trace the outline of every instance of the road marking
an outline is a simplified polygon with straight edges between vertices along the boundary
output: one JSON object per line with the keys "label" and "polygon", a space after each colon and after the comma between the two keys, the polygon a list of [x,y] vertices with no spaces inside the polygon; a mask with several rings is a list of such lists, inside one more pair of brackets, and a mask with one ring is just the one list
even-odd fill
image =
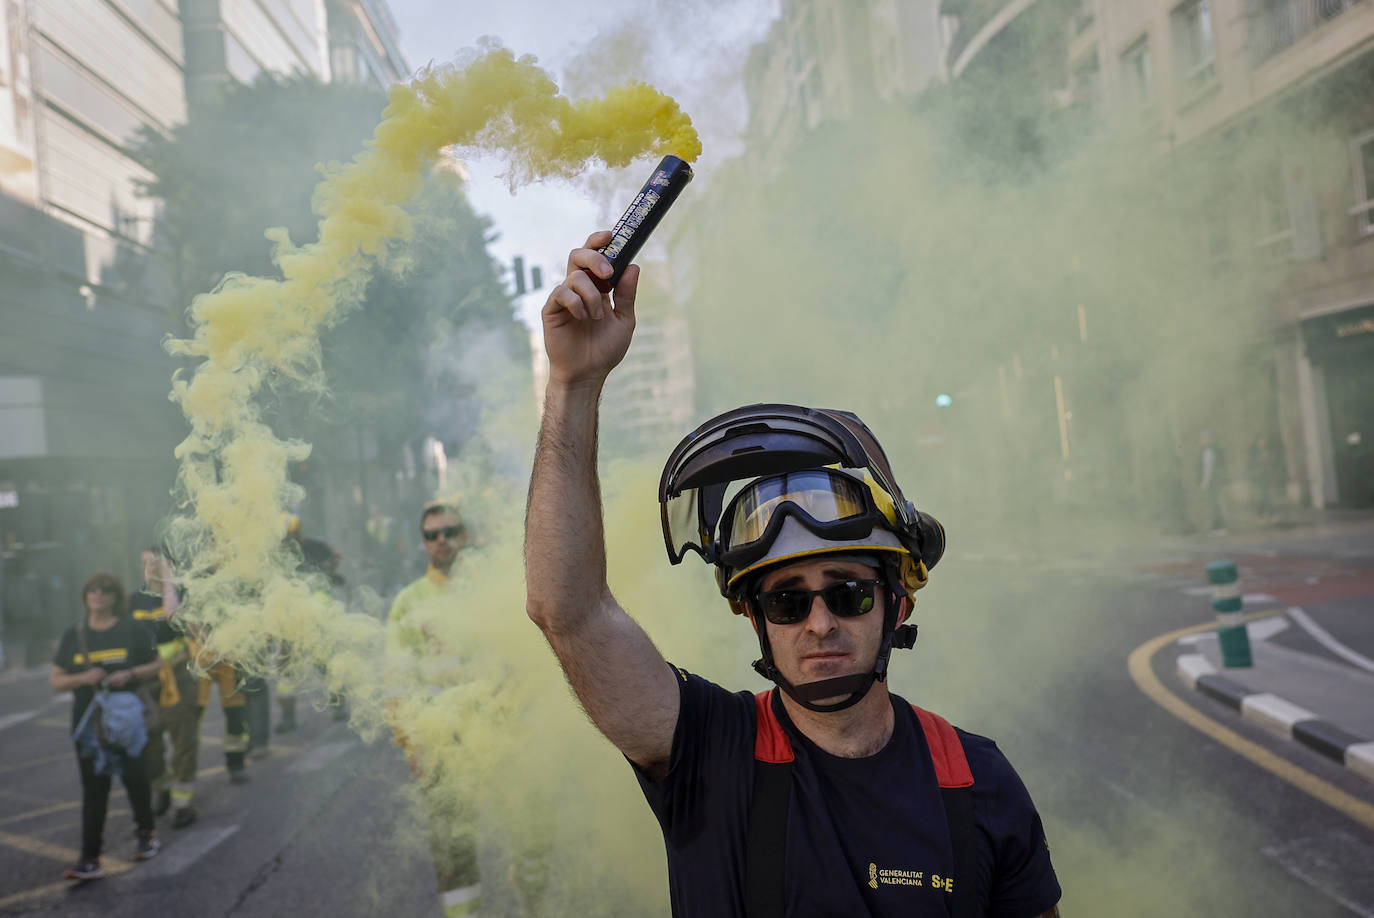
{"label": "road marking", "polygon": [[1339,641],[1314,621],[1308,615],[1301,607],[1293,606],[1287,609],[1287,615],[1324,647],[1356,666],[1374,674],[1374,661],[1355,651]]}
{"label": "road marking", "polygon": [[37,716],[41,712],[37,710],[18,712],[0,717],[0,731],[25,722]]}
{"label": "road marking", "polygon": [[1374,918],[1374,875],[1366,868],[1374,859],[1374,849],[1347,833],[1338,831],[1326,835],[1301,838],[1282,844],[1262,849],[1264,854],[1277,862],[1284,870],[1361,918]]}
{"label": "road marking", "polygon": [[[1285,630],[1289,627],[1288,621],[1278,615],[1278,610],[1271,610],[1268,614],[1273,617],[1261,618],[1246,625],[1247,635],[1250,641],[1264,641]],[[1178,644],[1196,644],[1216,640],[1217,636],[1213,633],[1204,632],[1187,635],[1179,639]]]}
{"label": "road marking", "polygon": [[[79,858],[79,852],[75,849],[53,844],[31,836],[0,832],[0,844],[41,857],[65,863],[75,863]],[[102,854],[101,860],[108,873],[130,869],[133,864]]]}
{"label": "road marking", "polygon": [[329,763],[357,745],[353,740],[347,740],[322,745],[314,749],[286,769],[289,774],[301,774],[319,770]]}
{"label": "road marking", "polygon": [[[1374,831],[1374,806],[1314,775],[1205,715],[1169,691],[1155,675],[1151,665],[1152,658],[1159,650],[1184,636],[1215,627],[1215,623],[1209,622],[1172,631],[1149,640],[1132,651],[1128,658],[1128,669],[1132,678],[1143,693],[1161,707],[1187,724],[1325,804],[1339,811],[1368,828]],[[1267,612],[1245,617],[1249,620],[1278,613]]]}
{"label": "road marking", "polygon": [[143,872],[153,875],[162,876],[174,875],[193,865],[197,861],[239,830],[240,826],[235,824],[194,831],[178,835],[174,846],[164,847],[162,852]]}
{"label": "road marking", "polygon": [[36,759],[11,765],[0,767],[0,774],[4,774],[29,768],[52,764],[63,761],[68,761],[72,758],[73,754],[70,752],[64,754]]}
{"label": "road marking", "polygon": [[41,816],[73,809],[78,809],[82,806],[81,801],[77,800],[57,804],[0,819],[0,825],[5,825],[23,821]]}

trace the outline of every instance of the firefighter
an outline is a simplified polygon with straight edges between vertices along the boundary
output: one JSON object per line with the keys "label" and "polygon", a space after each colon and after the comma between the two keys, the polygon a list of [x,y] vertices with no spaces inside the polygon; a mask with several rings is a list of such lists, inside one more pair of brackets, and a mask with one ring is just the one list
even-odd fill
{"label": "firefighter", "polygon": [[[469,534],[453,505],[431,501],[422,511],[420,528],[429,562],[426,574],[401,590],[391,606],[386,627],[387,653],[393,684],[417,683],[435,695],[458,676],[460,660],[423,621],[424,616],[418,613],[424,606],[440,599],[450,589],[449,574],[458,552],[469,544]],[[443,911],[446,916],[477,915],[482,900],[475,839],[449,814],[432,790],[439,777],[424,772],[422,751],[392,718],[397,745],[403,748],[411,773],[422,785],[430,827],[432,857]]]}
{"label": "firefighter", "polygon": [[[142,588],[133,594],[129,602],[132,617],[150,627],[163,663],[159,676],[160,683],[158,728],[151,731],[144,755],[146,768],[154,793],[154,813],[159,816],[173,808],[172,828],[185,828],[196,820],[197,812],[194,806],[194,785],[198,764],[200,722],[203,708],[199,703],[197,681],[188,666],[190,655],[187,638],[175,619],[182,603],[170,561],[161,547],[149,547],[141,553]],[[171,741],[172,769],[167,769],[164,731]]]}

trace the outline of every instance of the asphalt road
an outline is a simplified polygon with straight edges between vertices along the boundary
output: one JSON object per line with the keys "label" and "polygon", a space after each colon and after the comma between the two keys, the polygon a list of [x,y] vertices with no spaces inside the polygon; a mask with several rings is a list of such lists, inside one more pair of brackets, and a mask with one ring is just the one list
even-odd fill
{"label": "asphalt road", "polygon": [[[1318,783],[1297,784],[1187,724],[1142,692],[1126,668],[1131,652],[1158,635],[1209,620],[1207,599],[1187,592],[1202,582],[1202,563],[1223,554],[1236,556],[1268,589],[1307,590],[1303,608],[1335,637],[1374,657],[1374,600],[1350,587],[1374,569],[1370,535],[1356,533],[1323,540],[1283,536],[1235,547],[1195,541],[1154,558],[1114,564],[1086,557],[1053,560],[949,557],[922,601],[922,635],[913,654],[893,659],[895,690],[974,732],[992,735],[1016,766],[1042,811],[1062,885],[1064,915],[1374,916],[1374,821],[1313,796],[1312,786],[1335,788],[1343,798],[1374,807],[1374,786],[1304,747],[1276,738],[1179,682],[1171,649],[1148,661],[1161,684],[1204,717],[1248,739]],[[59,879],[79,839],[79,789],[66,734],[66,703],[53,703],[44,681],[33,679],[0,683],[0,914],[147,916],[438,915],[423,829],[401,758],[386,742],[368,746],[320,714],[308,713],[300,732],[251,769],[252,784],[231,787],[219,767],[222,719],[216,707],[207,712],[198,824],[181,832],[161,830],[166,846],[160,858],[75,889]],[[112,795],[106,852],[126,862],[134,847],[127,802],[118,788]]]}

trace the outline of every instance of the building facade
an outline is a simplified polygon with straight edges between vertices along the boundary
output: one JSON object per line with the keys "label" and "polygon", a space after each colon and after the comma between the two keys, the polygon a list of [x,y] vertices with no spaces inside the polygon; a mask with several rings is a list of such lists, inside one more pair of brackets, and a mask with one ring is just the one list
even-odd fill
{"label": "building facade", "polygon": [[[324,0],[0,0],[0,364],[0,638],[31,660],[43,657],[46,642],[79,611],[78,584],[94,568],[107,568],[132,576],[138,548],[153,541],[156,523],[170,511],[175,470],[172,449],[184,434],[184,421],[167,398],[176,364],[161,348],[163,338],[179,329],[180,308],[159,252],[158,202],[138,194],[140,184],[153,178],[130,154],[131,143],[140,131],[165,131],[184,121],[199,97],[228,80],[249,81],[264,73],[302,73],[329,80],[331,55]],[[352,4],[377,21],[395,60],[395,29],[383,3]]]}
{"label": "building facade", "polygon": [[400,48],[398,28],[387,6],[376,0],[327,0],[327,13],[329,58],[332,81],[371,85],[384,88],[409,76],[410,68]]}
{"label": "building facade", "polygon": [[826,120],[850,118],[860,100],[872,96],[885,100],[914,95],[933,82],[944,79],[950,22],[941,15],[938,0],[783,0],[780,14],[765,39],[754,47],[746,64],[745,81],[750,108],[748,134],[766,156],[770,149],[784,149],[796,143],[804,132]]}
{"label": "building facade", "polygon": [[1134,123],[1139,139],[1171,157],[1201,156],[1226,144],[1241,145],[1261,162],[1257,175],[1240,180],[1243,193],[1218,199],[1198,244],[1217,248],[1252,247],[1277,266],[1282,280],[1269,301],[1254,304],[1271,319],[1279,435],[1284,445],[1291,500],[1314,506],[1374,507],[1374,94],[1374,3],[1350,0],[1090,0],[1068,5],[1042,2],[946,3],[972,17],[958,30],[950,72],[960,74],[1035,17],[1056,16],[1067,38],[1065,101],[1094,106],[1107,118]]}

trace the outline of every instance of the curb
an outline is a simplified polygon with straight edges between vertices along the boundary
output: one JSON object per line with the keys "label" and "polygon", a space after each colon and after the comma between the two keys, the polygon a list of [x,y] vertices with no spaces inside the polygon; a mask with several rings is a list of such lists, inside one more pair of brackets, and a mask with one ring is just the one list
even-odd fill
{"label": "curb", "polygon": [[1178,655],[1176,666],[1178,675],[1186,685],[1237,710],[1242,717],[1285,739],[1295,741],[1344,766],[1346,770],[1374,782],[1374,741],[1354,734],[1293,703],[1270,693],[1256,692],[1218,673],[1212,663],[1202,654],[1191,653]]}

